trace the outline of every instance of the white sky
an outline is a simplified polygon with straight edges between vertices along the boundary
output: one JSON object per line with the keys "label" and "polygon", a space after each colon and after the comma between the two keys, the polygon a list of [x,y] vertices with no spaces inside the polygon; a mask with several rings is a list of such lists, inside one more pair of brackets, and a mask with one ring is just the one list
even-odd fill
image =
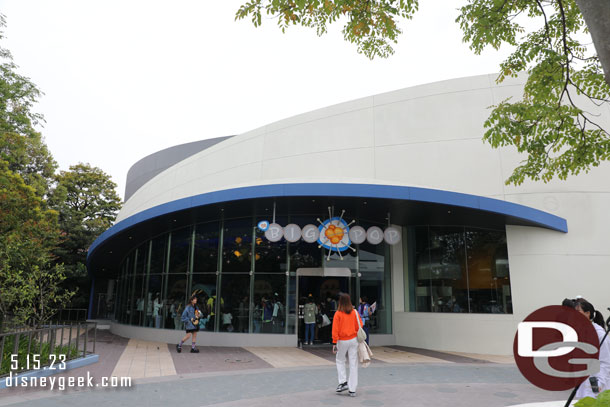
{"label": "white sky", "polygon": [[490,50],[481,56],[475,56],[461,40],[461,32],[454,20],[462,3],[444,0],[420,0],[420,10],[412,21],[406,22],[394,55],[388,59],[371,61],[356,52],[356,47],[344,41],[338,26],[321,38],[312,31],[293,26],[283,35],[272,18],[264,21],[262,27],[254,28],[249,21],[234,21],[234,15],[242,0],[184,0],[162,1],[109,0],[97,1],[71,0],[0,0],[0,12],[7,17],[6,38],[1,45],[12,52],[20,73],[31,78],[45,94],[35,110],[45,116],[46,122],[42,132],[61,170],[79,162],[87,162],[105,170],[119,186],[119,195],[124,196],[125,178],[129,167],[142,157],[169,146],[208,138],[238,134],[281,119],[348,100],[420,84],[459,77],[497,72],[499,63],[506,54]]}

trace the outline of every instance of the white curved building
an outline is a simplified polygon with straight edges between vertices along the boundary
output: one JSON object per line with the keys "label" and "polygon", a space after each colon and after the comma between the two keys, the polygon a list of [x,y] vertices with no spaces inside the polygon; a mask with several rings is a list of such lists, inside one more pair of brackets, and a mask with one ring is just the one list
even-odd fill
{"label": "white curved building", "polygon": [[[283,120],[237,136],[191,143],[158,152],[138,162],[128,174],[126,200],[115,225],[96,240],[89,250],[89,272],[96,279],[90,310],[96,306],[94,293],[107,292],[116,304],[113,331],[125,336],[174,342],[180,339],[182,325],[176,316],[190,294],[197,293],[205,311],[212,313],[200,343],[219,345],[296,345],[300,334],[298,310],[306,295],[322,301],[325,312],[332,317],[332,304],[324,301],[340,292],[350,292],[355,303],[360,296],[378,305],[370,326],[373,345],[398,345],[438,350],[510,355],[517,323],[539,306],[561,303],[562,298],[582,295],[602,310],[610,305],[606,287],[610,285],[610,166],[604,164],[589,173],[550,183],[527,182],[517,188],[504,183],[521,159],[513,149],[496,150],[481,141],[490,106],[509,97],[520,98],[524,79],[507,80],[498,87],[492,74],[423,85],[343,103]],[[277,240],[270,231],[265,235],[264,220],[282,227],[287,236]],[[375,227],[398,231],[401,237],[379,242]],[[314,224],[320,240],[309,244],[303,228]],[[599,120],[610,128],[610,111],[604,106]],[[327,327],[318,331],[318,341],[328,339]],[[358,230],[368,231],[368,241],[356,235]]]}

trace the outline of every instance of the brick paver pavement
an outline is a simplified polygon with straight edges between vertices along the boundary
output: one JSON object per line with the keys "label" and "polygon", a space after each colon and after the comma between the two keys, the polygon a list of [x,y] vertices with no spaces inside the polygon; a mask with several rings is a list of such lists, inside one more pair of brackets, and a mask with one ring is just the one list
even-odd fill
{"label": "brick paver pavement", "polygon": [[369,368],[359,370],[359,383],[358,395],[355,399],[334,393],[337,379],[331,347],[307,346],[303,349],[291,348],[270,348],[198,347],[201,353],[189,353],[189,347],[185,346],[179,355],[174,345],[125,339],[111,334],[107,331],[99,331],[97,349],[101,362],[58,375],[62,377],[92,375],[96,384],[103,375],[133,376],[133,387],[114,389],[78,389],[61,391],[37,388],[0,390],[0,406],[37,407],[72,406],[76,407],[117,406],[194,406],[251,407],[274,405],[287,405],[295,407],[358,405],[363,406],[477,406],[494,407],[566,399],[567,392],[547,392],[536,388],[525,381],[510,358],[494,356],[440,352],[398,346],[373,348],[374,358]]}

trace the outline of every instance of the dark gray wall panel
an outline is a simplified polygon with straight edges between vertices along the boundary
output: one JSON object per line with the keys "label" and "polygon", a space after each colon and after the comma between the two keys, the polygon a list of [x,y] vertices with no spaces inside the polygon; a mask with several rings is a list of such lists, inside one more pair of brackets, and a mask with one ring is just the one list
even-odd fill
{"label": "dark gray wall panel", "polygon": [[179,162],[195,154],[229,138],[233,136],[226,136],[192,142],[170,147],[147,156],[135,163],[129,170],[127,176],[124,201],[126,201],[141,187],[147,182],[161,172]]}

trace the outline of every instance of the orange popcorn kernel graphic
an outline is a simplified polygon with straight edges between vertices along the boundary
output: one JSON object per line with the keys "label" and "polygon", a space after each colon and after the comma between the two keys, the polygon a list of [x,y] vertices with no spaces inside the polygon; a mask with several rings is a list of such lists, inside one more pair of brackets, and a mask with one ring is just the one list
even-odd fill
{"label": "orange popcorn kernel graphic", "polygon": [[332,244],[338,244],[342,239],[345,233],[343,229],[332,224],[331,223],[325,231],[325,236],[329,239]]}

